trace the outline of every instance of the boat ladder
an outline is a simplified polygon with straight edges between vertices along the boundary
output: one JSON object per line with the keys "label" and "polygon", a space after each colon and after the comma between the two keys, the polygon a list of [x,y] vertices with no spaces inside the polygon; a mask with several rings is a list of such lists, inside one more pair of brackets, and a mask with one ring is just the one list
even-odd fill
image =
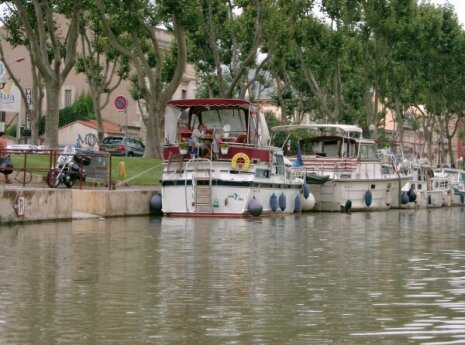
{"label": "boat ladder", "polygon": [[212,212],[212,169],[211,160],[207,159],[196,159],[193,163],[192,188],[192,195],[193,205],[195,208],[195,212],[208,212],[206,213]]}

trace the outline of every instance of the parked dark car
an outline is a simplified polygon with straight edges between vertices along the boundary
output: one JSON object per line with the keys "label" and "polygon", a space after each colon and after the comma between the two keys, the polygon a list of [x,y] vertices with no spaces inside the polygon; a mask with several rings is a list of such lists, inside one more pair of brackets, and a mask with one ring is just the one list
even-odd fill
{"label": "parked dark car", "polygon": [[127,156],[131,157],[136,156],[143,156],[145,151],[145,146],[141,140],[136,138],[126,137],[109,136],[104,138],[102,142],[99,147],[99,151],[109,152],[113,156]]}

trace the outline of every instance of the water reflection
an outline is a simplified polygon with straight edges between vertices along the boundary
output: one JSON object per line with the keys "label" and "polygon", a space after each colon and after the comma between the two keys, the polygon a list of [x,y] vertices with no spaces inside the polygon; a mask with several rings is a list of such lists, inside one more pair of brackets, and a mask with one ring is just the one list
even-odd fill
{"label": "water reflection", "polygon": [[342,214],[318,214],[252,219],[128,218],[38,224],[0,228],[0,344],[139,344],[146,343],[169,344],[339,344],[465,344],[465,244],[464,235],[465,213],[463,208],[432,210]]}

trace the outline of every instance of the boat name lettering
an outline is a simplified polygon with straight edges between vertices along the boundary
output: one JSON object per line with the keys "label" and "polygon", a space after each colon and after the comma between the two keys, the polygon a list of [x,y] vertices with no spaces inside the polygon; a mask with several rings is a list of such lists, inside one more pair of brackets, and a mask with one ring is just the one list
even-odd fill
{"label": "boat name lettering", "polygon": [[228,194],[228,199],[231,199],[240,201],[244,201],[245,200],[236,193],[234,193],[229,195]]}

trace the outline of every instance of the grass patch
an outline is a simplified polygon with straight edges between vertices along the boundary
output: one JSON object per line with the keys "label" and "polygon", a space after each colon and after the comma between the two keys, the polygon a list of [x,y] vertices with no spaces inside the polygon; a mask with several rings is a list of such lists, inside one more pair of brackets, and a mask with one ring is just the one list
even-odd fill
{"label": "grass patch", "polygon": [[120,166],[121,162],[124,162],[126,170],[127,179],[129,185],[150,185],[159,184],[162,177],[162,163],[161,159],[133,157],[112,157],[112,180],[116,182],[126,180],[120,176]]}
{"label": "grass patch", "polygon": [[45,175],[48,173],[50,165],[50,155],[46,154],[12,154],[11,156],[13,164],[15,169],[20,169],[24,168],[30,170],[34,174]]}
{"label": "grass patch", "polygon": [[[127,185],[156,185],[160,184],[162,173],[162,161],[159,159],[135,157],[111,157],[111,171],[112,181],[116,183],[119,181],[127,181]],[[46,176],[49,170],[51,162],[49,154],[18,154],[12,154],[12,159],[15,169],[25,168],[31,171],[31,173]],[[120,176],[122,162],[124,162],[126,173],[126,178]],[[110,165],[110,161],[108,158],[106,165]],[[102,161],[101,166],[106,164]]]}

